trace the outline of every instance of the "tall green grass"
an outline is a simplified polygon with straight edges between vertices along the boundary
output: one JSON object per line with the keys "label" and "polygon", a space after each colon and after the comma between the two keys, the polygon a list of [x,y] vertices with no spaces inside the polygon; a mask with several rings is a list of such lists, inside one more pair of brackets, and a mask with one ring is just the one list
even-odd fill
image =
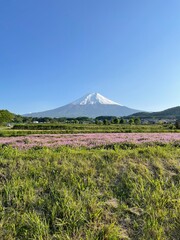
{"label": "tall green grass", "polygon": [[37,239],[41,240],[48,239],[71,239],[76,240],[85,239],[94,240],[143,239],[163,240],[168,239],[179,239],[180,231],[180,148],[169,144],[162,146],[126,145],[122,144],[104,148],[93,149],[62,147],[57,149],[41,148],[35,148],[28,150],[20,150],[5,146],[0,148],[0,239],[8,240],[15,239]]}

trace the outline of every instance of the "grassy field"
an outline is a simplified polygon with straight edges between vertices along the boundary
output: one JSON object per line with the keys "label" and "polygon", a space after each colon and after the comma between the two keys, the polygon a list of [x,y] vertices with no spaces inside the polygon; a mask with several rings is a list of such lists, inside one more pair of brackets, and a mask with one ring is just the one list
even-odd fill
{"label": "grassy field", "polygon": [[20,125],[15,125],[13,129],[11,128],[6,128],[0,129],[0,136],[25,136],[31,134],[66,134],[71,133],[69,134],[80,133],[111,133],[120,132],[124,133],[143,132],[153,132],[151,133],[160,132],[180,132],[180,129],[175,129],[173,125],[164,124],[158,125],[159,124],[149,125],[141,125],[119,124],[102,125],[90,124],[23,124],[18,124]]}
{"label": "grassy field", "polygon": [[40,240],[53,239],[66,240],[71,239],[76,240],[85,239],[94,240],[143,239],[153,240],[180,239],[180,147],[171,144],[144,146],[145,145],[122,144],[106,148],[100,147],[93,149],[65,147],[63,146],[56,149],[36,147],[28,150],[21,150],[5,146],[0,148],[0,239],[6,240],[19,239],[35,239]]}

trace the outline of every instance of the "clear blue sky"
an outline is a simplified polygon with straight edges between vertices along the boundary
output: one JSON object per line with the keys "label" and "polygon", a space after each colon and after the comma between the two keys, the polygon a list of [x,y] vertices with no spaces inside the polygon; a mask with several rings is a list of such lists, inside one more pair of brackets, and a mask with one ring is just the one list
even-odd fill
{"label": "clear blue sky", "polygon": [[171,107],[180,105],[180,0],[174,0],[69,0],[0,0],[0,109],[6,109],[19,114],[52,109],[64,105],[90,92],[98,92],[107,97],[126,106],[138,109],[156,111]]}

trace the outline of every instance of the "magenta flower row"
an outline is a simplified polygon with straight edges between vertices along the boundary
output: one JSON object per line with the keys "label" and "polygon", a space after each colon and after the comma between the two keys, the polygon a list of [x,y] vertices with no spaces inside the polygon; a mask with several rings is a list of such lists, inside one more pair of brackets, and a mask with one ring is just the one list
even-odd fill
{"label": "magenta flower row", "polygon": [[29,135],[25,137],[24,136],[14,137],[0,137],[0,145],[5,144],[20,148],[21,149],[25,148],[26,149],[36,146],[58,147],[62,145],[79,146],[83,146],[91,148],[98,146],[119,143],[136,143],[136,144],[148,142],[158,142],[167,143],[171,142],[180,141],[180,133],[94,133],[90,134],[55,134]]}

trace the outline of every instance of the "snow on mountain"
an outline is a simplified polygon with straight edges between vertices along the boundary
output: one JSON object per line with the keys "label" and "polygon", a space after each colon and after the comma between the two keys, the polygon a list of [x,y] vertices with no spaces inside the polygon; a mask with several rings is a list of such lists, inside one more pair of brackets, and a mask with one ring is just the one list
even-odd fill
{"label": "snow on mountain", "polygon": [[92,94],[88,94],[81,98],[71,103],[75,105],[80,105],[95,104],[104,104],[113,105],[117,105],[121,106],[121,105],[105,97],[98,93],[90,93]]}

